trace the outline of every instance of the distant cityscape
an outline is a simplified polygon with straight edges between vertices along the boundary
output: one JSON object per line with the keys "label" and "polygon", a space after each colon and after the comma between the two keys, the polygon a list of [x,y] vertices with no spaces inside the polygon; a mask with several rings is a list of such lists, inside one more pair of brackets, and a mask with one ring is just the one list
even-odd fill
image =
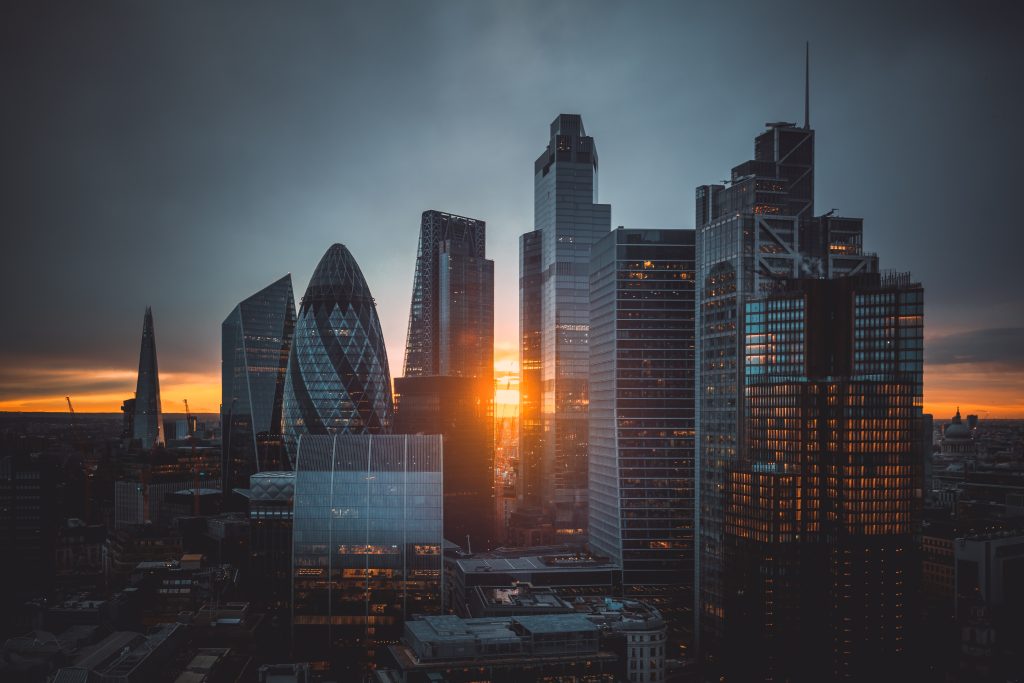
{"label": "distant cityscape", "polygon": [[753,157],[732,167],[727,180],[695,188],[693,228],[612,226],[610,205],[598,203],[598,145],[579,114],[558,114],[535,141],[533,229],[519,237],[519,292],[519,323],[518,410],[506,415],[494,397],[510,387],[495,376],[495,262],[486,256],[487,222],[433,208],[422,211],[402,374],[390,368],[376,302],[363,274],[375,257],[329,243],[300,299],[287,273],[227,311],[221,330],[221,412],[202,415],[161,404],[159,362],[160,310],[143,310],[136,392],[115,415],[65,413],[0,413],[0,545],[13,551],[3,592],[0,679],[15,682],[371,681],[377,683],[803,681],[1021,681],[1024,667],[1024,421],[924,413],[925,285],[864,248],[865,220],[815,209],[815,137],[807,95],[803,122],[773,121],[753,137]]}

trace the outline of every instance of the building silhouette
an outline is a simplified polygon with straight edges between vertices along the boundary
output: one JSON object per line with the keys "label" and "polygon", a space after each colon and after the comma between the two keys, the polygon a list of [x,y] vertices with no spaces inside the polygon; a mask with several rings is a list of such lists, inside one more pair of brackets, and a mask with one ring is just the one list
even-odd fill
{"label": "building silhouette", "polygon": [[535,207],[534,230],[520,237],[520,325],[521,347],[520,421],[521,499],[524,508],[540,508],[552,514],[555,525],[565,539],[584,534],[586,524],[588,411],[589,258],[591,246],[610,230],[610,205],[597,203],[598,159],[593,137],[587,136],[580,115],[561,114],[551,123],[549,143],[535,163]]}
{"label": "building silhouette", "polygon": [[[920,287],[903,278],[880,278],[877,255],[863,252],[863,219],[814,214],[814,133],[806,123],[775,122],[755,138],[754,159],[734,167],[725,184],[699,186],[696,191],[698,394],[696,416],[698,491],[697,635],[699,650],[712,674],[729,670],[739,680],[775,676],[774,680],[826,680],[869,670],[849,668],[853,652],[865,666],[894,662],[891,637],[899,625],[908,630],[908,600],[887,602],[902,593],[899,560],[885,553],[913,551],[905,542],[921,500],[919,487],[912,501],[906,497],[920,460],[921,386],[920,312],[910,313],[906,328],[888,318],[919,307]],[[776,650],[769,661],[783,663],[788,651],[795,659],[774,670],[743,671],[744,663],[761,661],[742,644]],[[795,595],[794,571],[826,595],[845,604],[840,608]],[[888,558],[888,569],[866,557],[872,543],[882,543],[873,558]],[[831,585],[829,577],[850,570],[857,578]],[[885,299],[862,311],[859,296]],[[790,650],[803,634],[817,644]],[[855,615],[847,602],[862,597],[861,613]],[[883,358],[897,365],[864,370]],[[820,526],[807,529],[815,515],[822,515]],[[843,618],[861,630],[843,631]],[[861,450],[872,439],[879,450]],[[868,597],[870,581],[878,597]],[[825,644],[826,633],[840,635]],[[826,567],[826,556],[840,564]]]}
{"label": "building silhouette", "polygon": [[659,609],[668,623],[670,645],[679,648],[691,641],[693,616],[695,458],[694,453],[694,399],[695,377],[694,338],[694,264],[695,234],[693,230],[637,230],[620,228],[605,235],[591,250],[589,489],[589,543],[593,552],[609,557],[622,568],[624,595],[639,596]]}
{"label": "building silhouette", "polygon": [[145,314],[140,352],[139,368],[134,408],[133,429],[133,438],[139,440],[143,450],[166,444],[161,406],[158,369],[153,320],[151,308],[147,306]]}
{"label": "building silhouette", "polygon": [[374,662],[383,646],[400,638],[404,621],[414,614],[440,613],[442,556],[442,440],[440,436],[304,434],[298,442],[293,503],[293,570],[292,637],[294,659],[317,662],[317,668],[331,668],[340,680],[357,680],[356,672]]}
{"label": "building silhouette", "polygon": [[486,225],[483,221],[431,210],[423,212],[409,322],[405,369],[407,376],[395,380],[395,432],[403,434],[442,434],[444,441],[444,537],[450,541],[479,550],[489,548],[495,537],[494,505],[493,434],[494,379],[493,374],[493,261],[485,258]]}
{"label": "building silhouette", "polygon": [[393,413],[390,372],[383,338],[374,300],[357,263],[344,245],[334,244],[327,251],[317,266],[299,306],[285,382],[283,409],[285,443],[293,460],[302,434],[379,434],[391,432]]}
{"label": "building silhouette", "polygon": [[917,442],[922,398],[923,289],[906,275],[866,274],[832,279],[805,278],[779,282],[776,292],[747,301],[744,313],[746,333],[743,348],[745,446],[726,471],[724,608],[726,617],[726,665],[738,680],[789,680],[798,681],[887,679],[904,670],[913,626],[917,568],[915,535],[920,525],[923,464]]}
{"label": "building silhouette", "polygon": [[222,490],[227,498],[234,488],[249,488],[249,476],[258,472],[290,469],[283,441],[282,413],[285,381],[295,324],[295,311],[291,275],[286,275],[238,304],[222,323],[222,429],[223,439]]}
{"label": "building silhouette", "polygon": [[486,226],[484,221],[428,209],[422,214],[409,322],[405,363],[405,376],[455,376],[493,379],[493,261],[485,258]]}

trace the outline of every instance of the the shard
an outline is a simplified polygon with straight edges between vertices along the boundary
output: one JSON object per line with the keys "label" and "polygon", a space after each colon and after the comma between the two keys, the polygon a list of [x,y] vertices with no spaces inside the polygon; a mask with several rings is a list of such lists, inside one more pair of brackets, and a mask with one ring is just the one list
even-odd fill
{"label": "the shard", "polygon": [[304,434],[383,434],[391,432],[393,411],[390,372],[383,338],[374,300],[357,263],[345,245],[333,244],[323,256],[312,277],[299,307],[285,384],[284,403],[284,421],[285,441],[289,454],[295,455],[300,437]]}
{"label": "the shard", "polygon": [[222,323],[222,400],[224,444],[224,461],[222,466],[223,490],[228,493],[233,488],[247,488],[250,475],[261,471],[290,469],[283,445],[282,412],[285,379],[295,322],[295,309],[291,276],[286,275],[238,304]]}
{"label": "the shard", "polygon": [[161,406],[155,336],[151,307],[146,307],[140,353],[139,367],[136,391],[133,438],[139,440],[142,448],[148,449],[165,444],[164,430]]}

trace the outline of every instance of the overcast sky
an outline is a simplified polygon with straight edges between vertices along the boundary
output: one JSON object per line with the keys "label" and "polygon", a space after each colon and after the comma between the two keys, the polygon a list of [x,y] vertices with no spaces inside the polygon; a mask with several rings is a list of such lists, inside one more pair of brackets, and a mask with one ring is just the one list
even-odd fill
{"label": "overcast sky", "polygon": [[865,218],[866,247],[880,253],[883,268],[909,270],[926,285],[927,403],[940,415],[954,403],[993,415],[1024,414],[1024,309],[1021,280],[1024,125],[1021,118],[1024,16],[1016,2],[879,3],[605,2],[105,2],[33,3],[5,3],[0,28],[0,130],[3,332],[0,342],[0,409],[56,409],[69,392],[87,408],[112,410],[133,391],[144,307],[153,306],[166,410],[178,410],[183,397],[202,409],[217,410],[221,322],[238,301],[290,271],[299,298],[320,256],[334,242],[345,243],[359,262],[377,301],[394,375],[401,373],[420,212],[432,208],[484,219],[496,275],[497,358],[516,356],[518,235],[533,228],[533,161],[545,147],[549,122],[560,112],[580,113],[600,152],[600,201],[612,204],[613,227],[693,227],[694,186],[727,178],[731,167],[752,157],[752,140],[766,121],[803,120],[803,41],[812,41],[811,122],[817,133],[817,208]]}

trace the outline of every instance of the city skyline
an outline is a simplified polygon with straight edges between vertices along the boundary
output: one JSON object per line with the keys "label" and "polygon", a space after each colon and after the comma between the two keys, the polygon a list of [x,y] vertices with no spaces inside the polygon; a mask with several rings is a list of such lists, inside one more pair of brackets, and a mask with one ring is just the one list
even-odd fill
{"label": "city skyline", "polygon": [[[22,12],[11,21],[13,49],[28,55],[27,74],[14,81],[15,105],[3,114],[5,125],[25,132],[5,163],[14,201],[4,210],[14,264],[3,276],[15,320],[56,301],[61,315],[37,318],[0,353],[0,410],[63,410],[69,394],[78,412],[115,412],[136,383],[137,311],[150,304],[160,321],[160,384],[165,412],[219,411],[219,324],[225,310],[281,273],[290,271],[301,292],[324,248],[343,241],[362,264],[377,302],[391,366],[402,362],[419,214],[436,205],[487,221],[495,266],[496,365],[502,373],[517,355],[517,236],[532,229],[530,170],[538,130],[560,112],[580,113],[602,148],[601,201],[612,205],[612,225],[694,228],[688,208],[693,187],[743,156],[744,141],[767,120],[798,120],[802,112],[802,42],[812,40],[811,103],[818,140],[818,204],[869,219],[866,248],[915,273],[928,288],[924,409],[944,421],[956,408],[986,417],[1024,417],[1024,372],[1016,351],[1024,341],[1024,318],[1016,298],[1012,263],[1022,235],[1007,229],[999,204],[943,201],[944,197],[1011,196],[1020,174],[1010,159],[1023,134],[1011,121],[1017,95],[1001,85],[1021,47],[1002,37],[1013,24],[1010,8],[940,8],[926,18],[898,9],[884,28],[836,34],[835,25],[862,26],[867,19],[846,8],[791,23],[755,7],[742,8],[779,38],[771,87],[746,67],[758,54],[724,12],[659,6],[643,17],[619,15],[610,6],[583,16],[557,5],[553,17],[577,23],[563,35],[548,27],[538,7],[433,12],[426,25],[437,31],[460,33],[481,50],[477,61],[448,50],[412,63],[422,37],[412,30],[418,9],[409,6],[396,53],[371,63],[356,52],[385,26],[385,14],[366,8],[342,11],[314,27],[310,16],[255,13],[241,25],[235,56],[216,47],[229,16],[209,7],[123,15],[117,23],[82,16],[82,42],[66,34],[72,18]],[[173,63],[161,62],[148,44],[188,38],[199,56]],[[407,157],[426,164],[409,177],[399,168],[400,201],[380,189],[380,176]],[[727,27],[741,34],[740,47],[708,64],[709,37]],[[252,236],[237,260],[212,269],[203,264],[222,242]],[[984,125],[1001,144],[978,145],[956,132],[970,120]],[[237,103],[210,114],[204,101],[227,83]],[[642,41],[650,49],[626,58],[601,52],[620,32],[623,54]],[[453,83],[434,93],[412,82],[429,74],[432,83],[447,73]],[[479,97],[479,105],[460,112],[446,106],[452,96]],[[401,111],[422,96],[430,124]],[[55,169],[51,191],[61,202],[40,200],[43,175]],[[476,149],[484,134],[493,153],[483,174]],[[353,47],[335,47],[357,21],[368,30],[351,35]],[[384,140],[372,156],[360,138]],[[979,256],[972,243],[1000,246]],[[40,40],[40,48],[27,50],[24,35]],[[135,258],[108,259],[120,247]],[[276,88],[295,100],[277,105]],[[127,38],[113,33],[127,25],[136,30]],[[61,30],[40,34],[43,21]]]}

